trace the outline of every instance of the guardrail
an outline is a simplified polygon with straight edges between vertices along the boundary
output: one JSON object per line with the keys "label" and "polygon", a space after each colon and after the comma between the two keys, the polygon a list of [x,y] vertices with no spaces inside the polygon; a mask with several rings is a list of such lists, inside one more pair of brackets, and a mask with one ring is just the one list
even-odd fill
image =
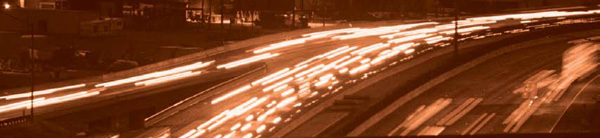
{"label": "guardrail", "polygon": [[0,128],[10,126],[22,124],[28,122],[30,122],[28,121],[32,119],[31,115],[25,115],[27,116],[23,116],[7,119],[0,121]]}

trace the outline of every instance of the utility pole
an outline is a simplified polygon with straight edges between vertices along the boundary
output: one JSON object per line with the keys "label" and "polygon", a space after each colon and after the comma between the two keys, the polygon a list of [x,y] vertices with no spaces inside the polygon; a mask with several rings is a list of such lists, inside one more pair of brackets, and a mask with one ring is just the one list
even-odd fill
{"label": "utility pole", "polygon": [[325,21],[326,7],[324,2],[321,2],[322,10],[323,11],[322,14],[323,12],[322,17],[322,26],[325,27]]}
{"label": "utility pole", "polygon": [[459,54],[459,50],[458,41],[459,37],[460,37],[458,33],[458,22],[460,11],[459,12],[458,0],[455,0],[454,6],[455,8],[455,15],[454,22],[455,26],[454,31],[454,37],[453,41],[454,45],[454,56],[457,58]]}
{"label": "utility pole", "polygon": [[212,4],[213,6],[212,0],[208,0],[209,10],[208,8],[209,12],[208,23],[208,28],[210,29],[211,28],[212,20]]}
{"label": "utility pole", "polygon": [[224,27],[224,22],[223,24],[225,16],[224,15],[224,0],[220,0],[220,11],[221,17],[220,21],[221,21],[220,25],[221,27],[221,31],[223,31]]}
{"label": "utility pole", "polygon": [[293,30],[296,26],[295,27],[296,23],[296,6],[292,7],[292,28]]}
{"label": "utility pole", "polygon": [[[305,7],[304,0],[301,0],[301,6],[300,11],[302,16],[301,17],[305,22],[307,17],[306,16]],[[305,27],[304,24],[305,26],[304,22],[301,22],[302,27]],[[307,22],[306,25],[308,24]]]}
{"label": "utility pole", "polygon": [[34,28],[33,23],[32,23],[30,18],[31,14],[31,9],[29,9],[27,13],[27,25],[29,26],[30,36],[30,45],[29,56],[31,64],[30,67],[31,82],[30,97],[30,117],[32,124],[34,120],[34,84],[35,86],[34,77],[35,62],[34,55]]}
{"label": "utility pole", "polygon": [[408,16],[406,6],[406,1],[401,1],[401,21],[404,22],[406,17]]}
{"label": "utility pole", "polygon": [[[220,0],[220,11],[221,17],[220,21],[221,21],[220,25],[221,31],[221,36],[222,40],[221,43],[223,46],[225,39],[224,23],[224,17],[225,19],[224,12],[224,0]],[[230,23],[231,25],[231,22]]]}
{"label": "utility pole", "polygon": [[202,0],[201,4],[202,6],[201,16],[202,24],[205,25],[205,14],[204,16],[205,11],[204,13],[205,9],[204,10],[205,6],[205,0]]}
{"label": "utility pole", "polygon": [[296,8],[294,7],[296,7],[295,0],[293,0],[292,13],[292,29],[296,28],[295,27],[295,12]]}

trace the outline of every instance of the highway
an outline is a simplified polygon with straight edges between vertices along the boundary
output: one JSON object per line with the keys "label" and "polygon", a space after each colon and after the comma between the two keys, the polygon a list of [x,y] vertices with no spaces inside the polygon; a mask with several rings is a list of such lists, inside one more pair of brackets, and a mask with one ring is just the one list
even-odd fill
{"label": "highway", "polygon": [[[268,66],[267,73],[263,75],[241,78],[214,91],[215,95],[197,97],[194,103],[188,104],[182,103],[178,104],[187,106],[182,110],[168,112],[169,116],[146,127],[168,127],[170,133],[161,133],[160,136],[183,137],[251,137],[268,136],[302,113],[324,98],[337,93],[344,88],[354,84],[383,68],[395,65],[399,62],[409,61],[416,54],[426,54],[430,51],[443,48],[449,45],[454,23],[425,22],[370,28],[351,28],[306,34],[300,37],[246,51],[259,56],[253,59],[265,58]],[[574,16],[589,15],[598,11],[587,12],[550,12],[519,14],[469,18],[458,22],[461,28],[457,30],[465,36],[462,41],[515,33],[526,32],[532,29],[541,29],[566,24],[596,22],[593,20],[574,20],[563,18],[561,16]],[[233,64],[222,64],[216,67],[221,69],[235,66],[237,62]],[[523,28],[505,30],[498,28],[519,26]],[[445,107],[451,104],[447,101],[441,102]],[[495,28],[497,32],[487,32]]]}
{"label": "highway", "polygon": [[[575,96],[581,88],[581,84],[576,84],[568,90],[559,101],[550,105],[541,106],[520,128],[513,132],[506,130],[508,124],[504,121],[525,101],[520,95],[512,92],[531,76],[543,70],[560,70],[562,63],[562,52],[573,44],[566,43],[572,36],[563,36],[559,35],[533,41],[542,41],[543,44],[497,57],[462,73],[426,91],[422,94],[406,103],[381,120],[376,124],[361,134],[361,136],[394,136],[417,135],[466,135],[481,134],[520,133],[550,133]],[[450,101],[445,104],[441,101]]]}
{"label": "highway", "polygon": [[[225,87],[200,97],[202,102],[193,105],[155,124],[159,126],[169,126],[175,137],[205,137],[209,136],[224,137],[255,137],[261,135],[267,135],[284,125],[305,109],[322,99],[336,93],[385,67],[393,66],[400,62],[409,61],[414,55],[423,54],[439,49],[447,48],[452,37],[455,23],[450,22],[422,22],[405,24],[374,27],[348,28],[309,33],[298,36],[289,36],[289,40],[252,47],[187,63],[161,70],[118,79],[95,82],[89,82],[49,89],[35,91],[34,105],[31,107],[28,92],[0,96],[0,118],[7,119],[27,114],[29,108],[36,108],[38,114],[50,113],[54,111],[103,102],[116,97],[131,95],[140,95],[151,92],[154,87],[178,87],[182,85],[189,85],[245,67],[250,64],[265,63],[266,67],[265,73],[257,76],[239,79]],[[600,12],[599,10],[569,12],[553,11],[501,15],[469,18],[458,21],[458,31],[463,37],[458,41],[463,41],[523,32],[568,24],[578,24],[596,22],[595,18],[590,17]]]}

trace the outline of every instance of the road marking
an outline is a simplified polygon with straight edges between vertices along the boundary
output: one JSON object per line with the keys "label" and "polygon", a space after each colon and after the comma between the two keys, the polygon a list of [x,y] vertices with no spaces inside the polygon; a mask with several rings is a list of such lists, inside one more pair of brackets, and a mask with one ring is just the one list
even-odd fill
{"label": "road marking", "polygon": [[466,108],[469,104],[475,100],[475,98],[470,98],[468,99],[462,104],[454,110],[451,112],[446,116],[437,122],[436,125],[441,126],[443,125],[449,120],[461,111]]}
{"label": "road marking", "polygon": [[554,129],[562,118],[566,112],[574,102],[583,90],[589,86],[589,84],[595,80],[599,77],[600,77],[600,73],[599,75],[597,75],[588,82],[582,87],[571,101],[567,106],[567,107],[561,114],[557,120],[554,124],[552,128],[550,129],[549,133],[552,133]]}
{"label": "road marking", "polygon": [[524,113],[523,118],[520,118],[517,122],[513,128],[510,133],[514,133],[518,131],[527,120],[532,116],[534,112],[536,112],[543,103],[542,101],[537,101],[532,104],[531,108],[528,108],[531,110],[527,110],[525,114]]}
{"label": "road marking", "polygon": [[425,106],[427,105],[422,105],[419,107],[404,120],[406,121],[404,121],[396,127],[391,131],[389,132],[387,136],[391,136],[395,133],[401,128],[405,126],[408,122],[409,121],[413,118],[420,112],[427,107]]}
{"label": "road marking", "polygon": [[532,110],[535,111],[535,105],[533,105],[533,101],[531,100],[525,100],[527,101],[523,101],[523,105],[525,105],[524,107],[513,112],[519,112],[517,113],[516,113],[513,119],[509,120],[509,122],[508,124],[503,131],[504,132],[510,132],[512,127],[512,131],[517,131],[515,130],[518,126],[519,127],[521,120],[523,120],[523,118],[528,119],[528,116],[527,116]]}
{"label": "road marking", "polygon": [[445,131],[445,127],[441,126],[427,126],[416,135],[418,136],[437,136],[442,132],[443,132],[444,129]]}
{"label": "road marking", "polygon": [[401,136],[405,136],[409,134],[412,130],[414,130],[424,123],[426,121],[436,114],[444,108],[451,103],[452,99],[448,98],[440,98],[430,106],[422,111],[422,115],[415,116],[418,118],[414,118],[412,122],[411,120],[408,125],[404,131],[399,135]]}
{"label": "road marking", "polygon": [[461,135],[465,135],[466,134],[472,129],[477,125],[475,124],[477,124],[486,117],[488,113],[485,113],[483,114],[478,118],[464,130],[461,134]]}
{"label": "road marking", "polygon": [[[412,131],[416,129],[426,121],[430,119],[433,116],[446,107],[451,103],[452,99],[448,98],[440,98],[428,106],[423,105],[416,109],[417,110],[410,115],[399,125],[391,131],[389,132],[387,136],[391,136],[397,133],[401,128],[405,128],[400,134],[401,136],[405,136],[407,135]],[[425,127],[426,130],[429,127]]]}
{"label": "road marking", "polygon": [[508,116],[510,117],[508,117],[504,120],[502,124],[507,124],[515,118],[516,118],[517,114],[520,114],[521,112],[521,110],[525,110],[527,104],[528,103],[525,102],[521,103],[519,107]]}
{"label": "road marking", "polygon": [[453,124],[465,115],[470,111],[475,108],[478,104],[480,104],[483,100],[482,98],[478,98],[470,104],[467,108],[463,110],[458,114],[451,119],[447,122],[446,122],[445,126],[446,125],[448,126]]}
{"label": "road marking", "polygon": [[432,127],[431,126],[427,126],[425,127],[420,131],[418,132],[417,136],[422,136],[428,132],[426,131],[430,131],[428,130]]}
{"label": "road marking", "polygon": [[497,114],[495,113],[493,113],[490,115],[483,121],[472,131],[471,131],[470,135],[474,135],[476,133],[488,122]]}

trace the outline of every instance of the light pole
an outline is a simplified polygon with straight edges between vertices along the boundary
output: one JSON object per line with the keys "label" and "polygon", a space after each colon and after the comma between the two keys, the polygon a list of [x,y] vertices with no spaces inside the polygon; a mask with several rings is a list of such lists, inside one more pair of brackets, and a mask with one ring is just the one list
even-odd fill
{"label": "light pole", "polygon": [[321,8],[322,14],[322,27],[325,27],[325,21],[326,7],[324,2],[322,0],[321,5],[322,10]]}
{"label": "light pole", "polygon": [[[221,45],[224,45],[225,44],[224,40],[225,42],[225,37],[224,22],[224,0],[220,0],[220,11],[221,17],[220,22],[221,38],[222,38]],[[231,22],[230,23],[231,25]]]}
{"label": "light pole", "polygon": [[220,23],[221,31],[223,31],[224,27],[224,0],[220,0],[220,12],[221,16]]}
{"label": "light pole", "polygon": [[31,83],[30,102],[30,110],[31,120],[33,123],[34,115],[34,79],[35,60],[34,57],[34,27],[30,20],[31,16],[30,18],[31,11],[28,11],[27,14],[27,20],[29,24],[28,24],[30,27],[30,38],[31,36],[30,43],[31,41],[30,48],[30,52],[31,70],[30,69],[31,77]]}
{"label": "light pole", "polygon": [[209,30],[211,28],[212,20],[213,19],[212,16],[212,7],[213,5],[212,0],[208,0],[208,6],[209,4],[208,9],[209,14],[208,19],[208,26]]}
{"label": "light pole", "polygon": [[457,57],[458,57],[459,52],[458,49],[459,51],[458,42],[459,37],[458,30],[458,25],[459,13],[458,0],[455,0],[454,7],[455,7],[455,11],[454,26],[455,24],[454,32],[455,30],[454,35],[454,40],[453,38],[454,47],[454,56]]}
{"label": "light pole", "polygon": [[205,14],[204,16],[205,12],[205,8],[204,10],[205,6],[205,0],[202,0],[201,5],[202,5],[201,18],[203,27],[206,27],[204,26],[205,24]]}
{"label": "light pole", "polygon": [[294,0],[293,0],[292,13],[292,23],[290,24],[292,24],[291,28],[294,29],[295,29],[295,13],[296,7],[295,9],[296,5],[296,1]]}

